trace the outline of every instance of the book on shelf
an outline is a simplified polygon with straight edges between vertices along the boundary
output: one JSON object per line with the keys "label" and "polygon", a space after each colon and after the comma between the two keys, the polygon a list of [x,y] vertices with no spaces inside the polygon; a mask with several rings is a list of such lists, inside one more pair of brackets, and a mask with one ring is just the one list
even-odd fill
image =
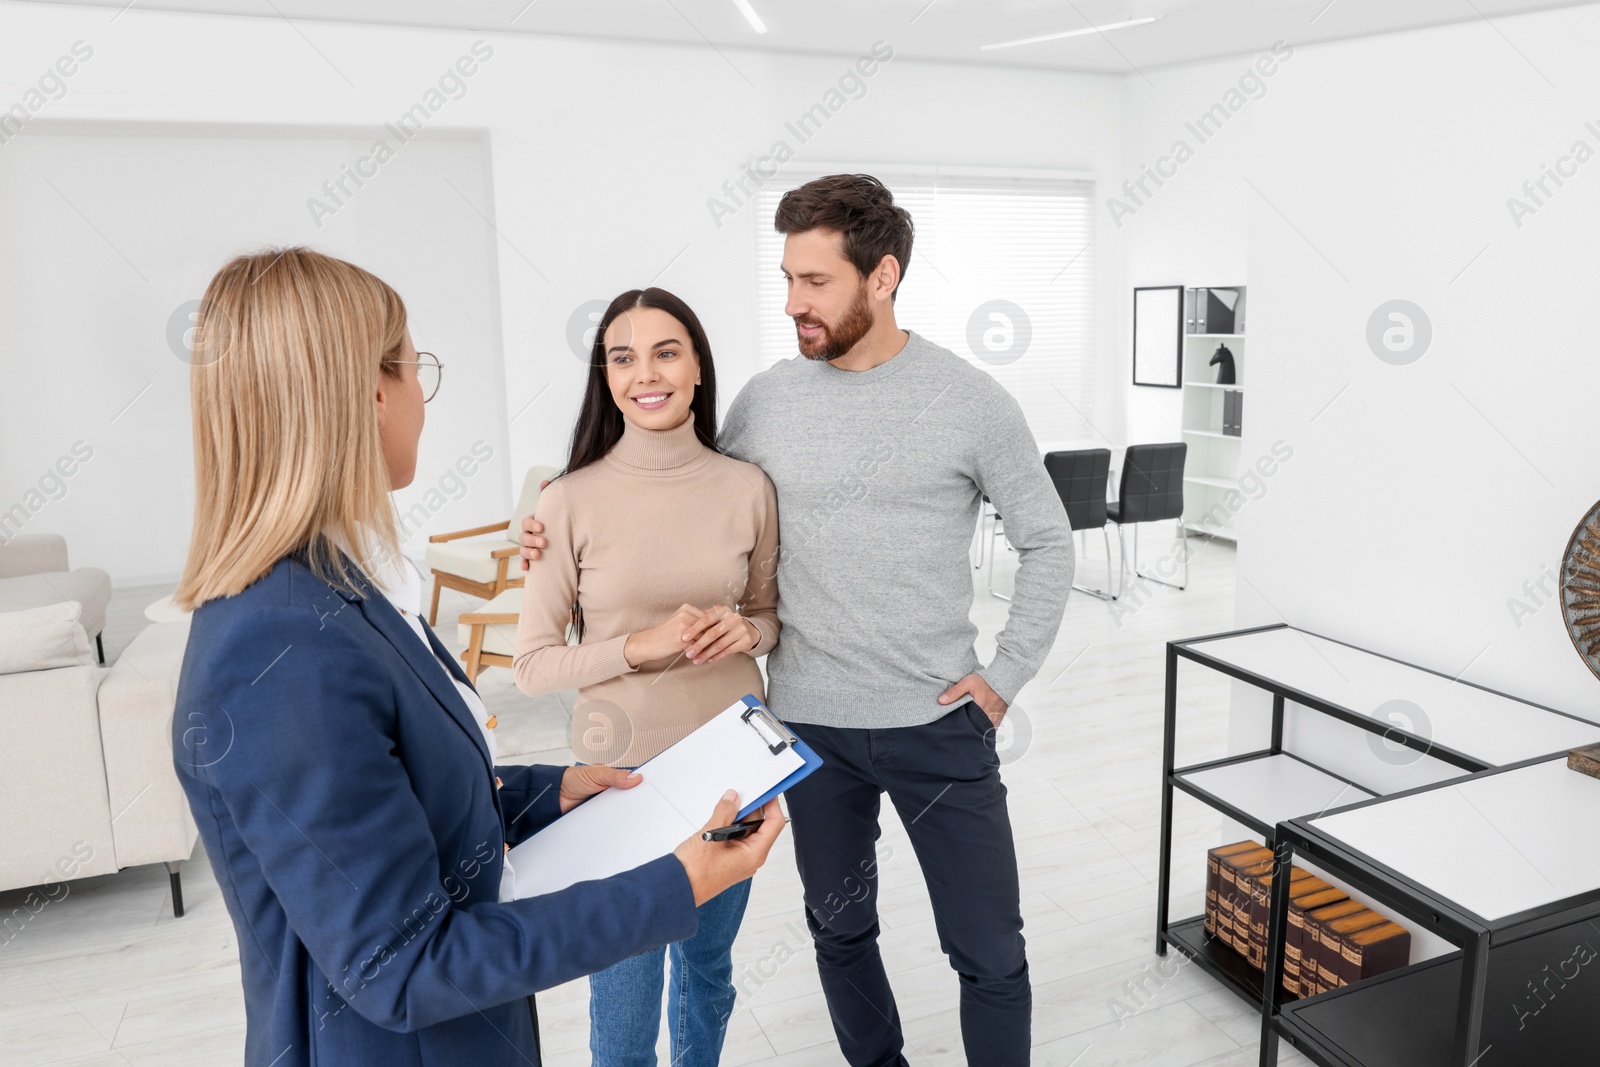
{"label": "book on shelf", "polygon": [[1185,288],[1185,332],[1228,334],[1244,332],[1244,308],[1245,286],[1207,287]]}
{"label": "book on shelf", "polygon": [[[1346,892],[1305,869],[1291,865],[1281,982],[1290,998],[1310,997],[1405,965],[1409,961],[1411,934],[1386,916],[1350,898]],[[1272,850],[1249,839],[1211,849],[1207,853],[1206,931],[1239,953],[1252,968],[1264,972],[1272,915],[1272,889],[1276,876],[1276,859]]]}
{"label": "book on shelf", "polygon": [[1346,899],[1305,911],[1301,940],[1301,970],[1302,996],[1311,996],[1333,987],[1334,980],[1331,971],[1324,973],[1323,962],[1323,930],[1326,923],[1369,909],[1358,901]]}
{"label": "book on shelf", "polygon": [[1270,863],[1273,853],[1270,848],[1257,847],[1220,858],[1220,877],[1217,916],[1218,937],[1226,944],[1243,953],[1248,950],[1248,885],[1240,883],[1241,871],[1264,861]]}
{"label": "book on shelf", "polygon": [[1596,778],[1600,778],[1600,743],[1571,750],[1568,754],[1567,763],[1568,768]]}
{"label": "book on shelf", "polygon": [[1302,996],[1302,937],[1307,909],[1321,907],[1348,899],[1345,892],[1332,886],[1321,878],[1311,877],[1292,886],[1286,928],[1284,967],[1282,985],[1294,997]]}
{"label": "book on shelf", "polygon": [[1249,919],[1248,910],[1250,893],[1249,889],[1248,872],[1252,866],[1270,862],[1270,850],[1263,849],[1268,859],[1256,859],[1253,864],[1225,863],[1223,890],[1219,908],[1219,922],[1222,927],[1224,942],[1242,955],[1248,952]]}
{"label": "book on shelf", "polygon": [[1410,957],[1411,934],[1406,929],[1390,920],[1377,925],[1353,932],[1345,937],[1341,952],[1344,961],[1347,984],[1406,966]]}
{"label": "book on shelf", "polygon": [[[1253,879],[1251,887],[1249,948],[1247,959],[1255,969],[1264,971],[1271,914],[1272,886],[1275,879],[1275,871],[1270,870],[1265,874]],[[1295,892],[1297,886],[1314,877],[1309,871],[1298,867],[1291,867],[1291,897]]]}
{"label": "book on shelf", "polygon": [[1234,946],[1250,965],[1259,969],[1265,969],[1257,960],[1252,912],[1259,880],[1273,871],[1276,864],[1275,859],[1271,858],[1269,849],[1269,858],[1241,869],[1237,873],[1238,888],[1243,897],[1239,901],[1235,917]]}
{"label": "book on shelf", "polygon": [[1241,436],[1242,393],[1236,390],[1224,390],[1223,397],[1223,411],[1221,432],[1225,436]]}
{"label": "book on shelf", "polygon": [[1349,984],[1353,979],[1350,965],[1343,954],[1349,938],[1357,932],[1381,925],[1389,921],[1386,916],[1369,908],[1323,924],[1321,930],[1321,943],[1318,964],[1319,981],[1324,974],[1331,977],[1324,981],[1328,988],[1336,988]]}
{"label": "book on shelf", "polygon": [[1225,857],[1251,850],[1259,850],[1264,846],[1253,840],[1247,840],[1209,849],[1207,856],[1207,875],[1204,920],[1204,927],[1207,934],[1214,936],[1219,936],[1217,921],[1219,895],[1222,881],[1221,871],[1222,861]]}

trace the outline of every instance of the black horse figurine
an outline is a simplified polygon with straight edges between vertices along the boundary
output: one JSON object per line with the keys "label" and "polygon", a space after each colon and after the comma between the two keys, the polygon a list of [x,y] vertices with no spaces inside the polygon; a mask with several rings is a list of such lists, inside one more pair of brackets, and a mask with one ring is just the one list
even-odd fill
{"label": "black horse figurine", "polygon": [[1236,384],[1236,373],[1233,353],[1224,345],[1219,345],[1208,365],[1214,366],[1220,364],[1217,375],[1216,384]]}

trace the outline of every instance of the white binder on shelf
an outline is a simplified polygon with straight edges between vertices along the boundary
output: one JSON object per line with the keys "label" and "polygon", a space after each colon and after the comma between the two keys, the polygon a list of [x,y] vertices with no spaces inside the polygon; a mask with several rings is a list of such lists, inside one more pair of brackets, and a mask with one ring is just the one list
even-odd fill
{"label": "white binder on shelf", "polygon": [[741,819],[819,767],[822,761],[755,697],[747,695],[685,738],[637,768],[644,780],[631,789],[608,789],[570,811],[510,851],[516,899],[553,893],[584,881],[611,877],[668,854],[703,826],[728,788],[739,792]]}

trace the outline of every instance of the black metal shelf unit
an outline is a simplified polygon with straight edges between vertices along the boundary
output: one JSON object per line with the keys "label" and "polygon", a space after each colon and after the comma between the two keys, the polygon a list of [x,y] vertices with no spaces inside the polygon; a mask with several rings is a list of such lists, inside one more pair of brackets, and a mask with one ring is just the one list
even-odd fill
{"label": "black metal shelf unit", "polygon": [[[1173,947],[1262,1012],[1261,1067],[1276,1065],[1280,1038],[1323,1067],[1526,1067],[1582,1062],[1594,1058],[1593,1019],[1600,1016],[1600,890],[1494,921],[1485,920],[1317,829],[1315,819],[1538,764],[1563,755],[1543,755],[1500,766],[1208,654],[1207,642],[1290,628],[1280,623],[1167,643],[1156,951],[1163,956]],[[1309,998],[1287,1001],[1281,986],[1290,869],[1296,855],[1460,950]],[[1206,784],[1223,772],[1262,763],[1260,770],[1314,774],[1361,791],[1358,784],[1283,748],[1285,702],[1292,702],[1460,768],[1461,776],[1382,797],[1369,794],[1317,812],[1295,811],[1275,820],[1247,809]],[[1174,920],[1169,916],[1173,799],[1180,790],[1254,831],[1276,854],[1266,973],[1254,971],[1239,954],[1205,931],[1203,915]],[[1178,660],[1187,659],[1272,694],[1271,741],[1266,749],[1183,767],[1175,765]],[[1576,940],[1597,954],[1585,989],[1566,988],[1564,997],[1534,993],[1532,979],[1548,976],[1551,963],[1572,959]],[[1502,697],[1571,722],[1592,722],[1454,678],[1451,682]],[[1447,676],[1377,654],[1363,653],[1440,677]]]}
{"label": "black metal shelf unit", "polygon": [[[1424,1065],[1453,1063],[1436,1055],[1407,1059],[1365,1058],[1348,1050],[1366,1048],[1363,1037],[1342,1036],[1341,1018],[1373,1002],[1378,988],[1412,1006],[1409,1012],[1432,1012],[1421,1003],[1437,998],[1439,989],[1458,984],[1448,978],[1450,966],[1460,969],[1460,953],[1383,976],[1381,988],[1374,980],[1285,1004],[1274,980],[1275,997],[1266,996],[1267,981],[1230,948],[1204,931],[1204,916],[1170,918],[1173,801],[1176,790],[1190,795],[1253,831],[1269,847],[1279,850],[1286,833],[1308,860],[1361,886],[1371,896],[1459,944],[1469,942],[1479,928],[1462,917],[1455,926],[1440,925],[1439,918],[1452,912],[1441,905],[1419,912],[1412,902],[1403,907],[1391,890],[1361,877],[1357,866],[1338,863],[1327,842],[1310,849],[1311,833],[1297,817],[1313,818],[1362,804],[1382,801],[1349,779],[1283,748],[1285,703],[1292,702],[1459,768],[1463,775],[1437,784],[1445,786],[1494,769],[1490,762],[1403,729],[1354,708],[1345,707],[1206,653],[1206,643],[1291,627],[1275,624],[1169,642],[1166,651],[1165,707],[1156,945],[1158,956],[1175,947],[1214,978],[1264,1012],[1263,1064],[1274,1062],[1278,1028],[1307,1055],[1325,1067],[1387,1064]],[[1272,694],[1270,743],[1266,749],[1182,767],[1176,766],[1177,678],[1179,659],[1186,659]],[[1237,768],[1267,760],[1289,761],[1361,792],[1347,803],[1314,812],[1298,811],[1281,820],[1260,817],[1193,780],[1219,768]],[[1570,721],[1577,717],[1462,680],[1452,682],[1503,697]],[[1449,677],[1379,654],[1356,650],[1430,675]],[[1276,958],[1269,958],[1267,974],[1281,975],[1281,944]],[[1287,875],[1274,878],[1274,892],[1287,893]],[[1540,1060],[1504,1061],[1508,1067]],[[1418,1019],[1401,1011],[1399,1018],[1414,1023]],[[1275,901],[1275,916],[1282,916],[1284,906]],[[1269,1036],[1273,1059],[1267,1059]],[[1600,948],[1599,927],[1594,944]]]}
{"label": "black metal shelf unit", "polygon": [[[1595,1061],[1594,1020],[1600,1007],[1600,976],[1584,985],[1586,966],[1600,967],[1600,889],[1493,920],[1485,919],[1316,829],[1312,816],[1279,824],[1266,975],[1282,975],[1290,867],[1297,853],[1407,918],[1417,929],[1428,929],[1461,948],[1457,951],[1309,998],[1287,1002],[1280,984],[1261,984],[1262,1034],[1259,1063],[1264,1067],[1276,1065],[1280,1036],[1321,1067],[1527,1067]],[[1559,753],[1353,805],[1345,810],[1457,785],[1466,780],[1507,773],[1565,756]]]}
{"label": "black metal shelf unit", "polygon": [[[1484,770],[1488,765],[1467,755],[1446,749],[1420,736],[1206,654],[1205,642],[1286,628],[1283,623],[1169,642],[1166,651],[1165,702],[1161,827],[1157,897],[1157,954],[1165,956],[1169,947],[1177,948],[1207,972],[1255,1006],[1263,997],[1262,977],[1231,950],[1204,932],[1202,915],[1171,922],[1169,912],[1173,792],[1178,789],[1247,827],[1262,838],[1266,847],[1276,847],[1277,822],[1265,820],[1192,782],[1190,776],[1220,767],[1237,766],[1275,757],[1290,759],[1359,789],[1355,782],[1283,749],[1285,702],[1291,701],[1472,772]],[[1177,669],[1181,657],[1267,691],[1272,695],[1271,737],[1268,748],[1184,767],[1176,767]]]}

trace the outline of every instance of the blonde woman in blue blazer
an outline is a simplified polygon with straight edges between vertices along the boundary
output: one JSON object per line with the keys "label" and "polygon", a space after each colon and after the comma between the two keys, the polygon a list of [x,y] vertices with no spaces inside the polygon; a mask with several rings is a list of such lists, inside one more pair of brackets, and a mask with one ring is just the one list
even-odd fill
{"label": "blonde woman in blue blazer", "polygon": [[[350,264],[299,248],[237,257],[213,279],[202,303],[192,376],[196,493],[193,541],[176,600],[195,611],[173,719],[175,763],[238,935],[247,1015],[245,1063],[254,1067],[518,1065],[539,1063],[531,994],[695,933],[696,906],[755,873],[783,825],[776,801],[766,807],[761,832],[734,843],[686,841],[676,852],[623,874],[533,899],[511,900],[506,850],[606,787],[629,788],[641,779],[608,767],[497,766],[486,711],[459,666],[422,620],[415,574],[399,555],[389,492],[412,481],[426,397],[402,302],[385,283]],[[729,793],[706,825],[732,823],[738,800]]]}

